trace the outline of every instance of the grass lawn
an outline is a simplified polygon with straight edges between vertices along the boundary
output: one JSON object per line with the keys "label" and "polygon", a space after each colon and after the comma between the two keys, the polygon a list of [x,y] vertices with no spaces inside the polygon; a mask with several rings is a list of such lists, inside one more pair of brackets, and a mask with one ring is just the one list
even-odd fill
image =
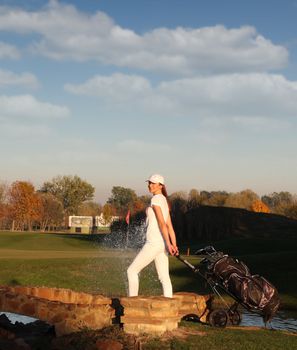
{"label": "grass lawn", "polygon": [[[89,236],[14,232],[0,232],[0,285],[14,285],[43,286],[64,288],[107,295],[112,297],[126,295],[127,287],[126,270],[136,253],[132,250],[111,249],[104,246],[102,234],[99,240]],[[232,239],[220,242],[216,242],[215,247],[246,262],[253,273],[261,274],[275,284],[280,291],[283,308],[297,309],[297,241],[292,239]],[[145,339],[142,349],[147,350],[156,349],[197,350],[195,349],[222,350],[226,349],[251,350],[297,349],[297,340],[296,336],[279,331],[239,329],[217,329],[196,323],[182,322],[178,332],[185,328],[186,335],[182,336],[173,334],[169,337]],[[209,292],[203,280],[194,274],[178,260],[171,256],[170,261],[171,278],[175,291],[192,291],[198,293],[205,293]],[[161,289],[153,264],[142,271],[140,281],[140,293],[146,295],[161,295]],[[194,265],[199,262],[199,258],[194,255],[186,258]],[[191,246],[192,252],[204,245]],[[84,342],[83,335],[80,335],[80,342]],[[187,247],[181,247],[184,253]],[[90,336],[85,339],[90,341]]]}
{"label": "grass lawn", "polygon": [[169,339],[159,338],[149,340],[143,347],[143,350],[161,350],[165,349],[176,350],[195,350],[199,349],[216,350],[228,350],[232,349],[249,350],[275,350],[284,349],[297,350],[297,342],[296,335],[285,333],[287,332],[265,330],[265,329],[258,330],[245,328],[243,332],[239,326],[235,329],[228,328],[224,329],[220,329],[198,324],[181,322],[181,329],[184,325],[186,329],[185,333],[189,335],[184,339],[178,336],[174,336]]}
{"label": "grass lawn", "polygon": [[[171,332],[167,332],[161,337],[156,337],[145,335],[138,336],[137,339],[126,334],[121,329],[116,326],[94,331],[88,330],[60,337],[56,339],[56,345],[59,345],[58,349],[76,350],[87,349],[93,349],[97,339],[104,339],[117,341],[124,345],[124,349],[161,350],[196,350],[200,349],[211,350],[278,350],[282,349],[297,350],[296,334],[282,331],[273,331],[262,329],[257,329],[250,327],[242,327],[219,329],[197,323],[181,322],[179,328]],[[43,343],[42,349],[47,350]],[[134,345],[138,342],[138,348]]]}
{"label": "grass lawn", "polygon": [[[99,293],[111,296],[126,295],[127,289],[126,270],[136,253],[132,250],[106,248],[102,243],[104,235],[98,235],[95,241],[94,236],[82,235],[32,233],[16,232],[0,232],[0,260],[1,264],[0,277],[0,284],[5,285],[15,284],[19,285],[42,286],[69,288],[80,291]],[[282,308],[297,309],[297,239],[231,239],[215,243],[216,249],[221,250],[244,261],[249,267],[252,273],[262,275],[275,284],[281,294]],[[177,259],[170,257],[170,266],[172,281],[175,291],[191,291],[199,293],[205,293],[209,292],[201,278],[195,275]],[[140,285],[140,293],[150,295],[157,295],[162,293],[153,264],[141,272]],[[199,262],[199,258],[190,255],[187,259],[194,264]],[[204,245],[190,247],[192,251]],[[182,251],[186,251],[187,247],[182,247]]]}

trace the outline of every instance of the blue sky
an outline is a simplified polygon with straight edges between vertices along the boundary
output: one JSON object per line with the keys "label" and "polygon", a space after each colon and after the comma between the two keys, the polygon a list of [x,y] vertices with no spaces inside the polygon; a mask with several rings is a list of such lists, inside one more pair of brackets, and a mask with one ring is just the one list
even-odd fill
{"label": "blue sky", "polygon": [[56,175],[78,175],[96,187],[96,199],[104,204],[114,184],[132,188],[139,194],[147,193],[144,181],[151,173],[159,172],[165,176],[169,191],[210,190],[223,190],[235,192],[250,188],[260,195],[287,190],[296,195],[297,161],[297,0],[226,1],[216,0],[96,0],[75,1],[9,0],[0,2],[0,146],[1,168],[0,181],[30,180],[37,188]]}

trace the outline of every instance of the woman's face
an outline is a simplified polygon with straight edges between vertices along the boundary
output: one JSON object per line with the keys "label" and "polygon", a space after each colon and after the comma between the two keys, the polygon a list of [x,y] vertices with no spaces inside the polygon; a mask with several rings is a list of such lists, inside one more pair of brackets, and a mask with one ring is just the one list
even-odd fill
{"label": "woman's face", "polygon": [[162,192],[162,185],[159,183],[154,183],[149,181],[148,184],[148,186],[149,192],[155,195],[156,194],[158,194]]}

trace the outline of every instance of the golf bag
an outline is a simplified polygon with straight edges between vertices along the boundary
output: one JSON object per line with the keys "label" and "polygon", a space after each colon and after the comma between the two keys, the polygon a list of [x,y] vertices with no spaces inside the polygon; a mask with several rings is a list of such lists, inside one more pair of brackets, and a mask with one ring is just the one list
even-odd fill
{"label": "golf bag", "polygon": [[271,320],[279,308],[280,302],[279,296],[276,288],[268,281],[264,277],[257,275],[251,275],[249,268],[241,261],[238,260],[220,252],[215,251],[213,247],[208,247],[207,257],[202,260],[204,267],[205,275],[207,279],[211,279],[222,286],[223,288],[241,304],[251,311],[260,311],[265,323]]}

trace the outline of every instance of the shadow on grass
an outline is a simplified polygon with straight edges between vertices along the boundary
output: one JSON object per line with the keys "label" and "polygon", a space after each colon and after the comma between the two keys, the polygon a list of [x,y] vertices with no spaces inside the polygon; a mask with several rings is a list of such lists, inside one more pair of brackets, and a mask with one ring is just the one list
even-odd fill
{"label": "shadow on grass", "polygon": [[15,279],[11,279],[8,284],[11,286],[17,286],[21,284],[19,280]]}
{"label": "shadow on grass", "polygon": [[212,290],[204,278],[188,269],[187,267],[182,266],[176,268],[176,267],[169,272],[173,280],[175,292],[193,292],[199,294],[211,294]]}
{"label": "shadow on grass", "polygon": [[49,233],[45,232],[47,233],[42,233],[45,235],[54,236],[72,239],[85,241],[87,242],[91,242],[100,244],[104,243],[107,236],[111,234],[110,233],[90,234],[85,234],[73,233],[75,234],[69,233]]}

